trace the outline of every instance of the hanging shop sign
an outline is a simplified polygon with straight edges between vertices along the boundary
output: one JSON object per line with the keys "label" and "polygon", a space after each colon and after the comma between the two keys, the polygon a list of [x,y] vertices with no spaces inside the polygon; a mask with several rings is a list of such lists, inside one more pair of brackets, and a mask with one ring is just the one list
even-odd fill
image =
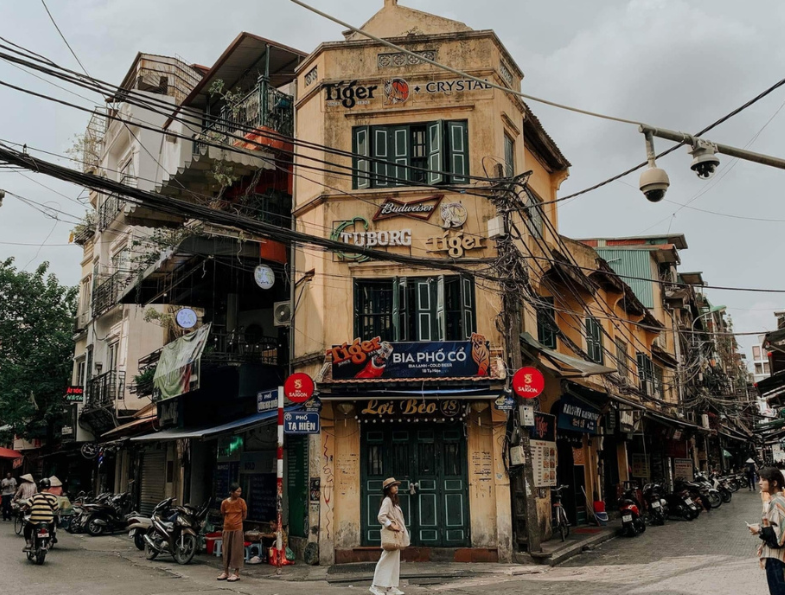
{"label": "hanging shop sign", "polygon": [[179,403],[177,398],[164,401],[157,403],[157,412],[159,428],[161,429],[178,425],[179,419]]}
{"label": "hanging shop sign", "polygon": [[327,352],[332,362],[332,380],[373,380],[439,377],[487,377],[492,374],[489,342],[481,334],[473,333],[470,341],[416,342],[386,342],[377,337],[367,341],[357,338],[351,344],[335,345]]}
{"label": "hanging shop sign", "polygon": [[342,106],[347,109],[351,109],[358,105],[368,105],[375,97],[375,92],[379,89],[379,85],[362,85],[356,80],[348,82],[342,81],[335,83],[326,83],[324,87],[326,91],[326,104],[331,107]]}
{"label": "hanging shop sign", "polygon": [[64,398],[66,402],[71,403],[80,403],[84,402],[84,388],[81,386],[69,386],[65,392]]}
{"label": "hanging shop sign", "polygon": [[468,403],[455,399],[433,400],[418,398],[405,400],[370,400],[363,404],[358,404],[358,413],[357,418],[366,423],[403,421],[416,422],[443,422],[464,419],[467,414]]}
{"label": "hanging shop sign", "polygon": [[24,459],[22,458],[16,458],[15,460],[14,458],[12,465],[13,469],[18,469],[22,467]]}
{"label": "hanging shop sign", "polygon": [[556,487],[557,483],[557,467],[556,420],[555,416],[547,414],[535,412],[534,426],[530,428],[530,446],[532,454],[532,462],[534,482],[535,487]]}
{"label": "hanging shop sign", "polygon": [[255,281],[259,287],[266,290],[272,288],[275,282],[275,275],[273,270],[269,265],[261,264],[254,269],[254,277]]}
{"label": "hanging shop sign", "polygon": [[619,409],[619,425],[621,432],[626,433],[631,433],[634,431],[635,421],[635,416],[632,410]]}
{"label": "hanging shop sign", "polygon": [[674,479],[680,479],[688,481],[692,481],[694,478],[693,460],[689,458],[677,458],[673,460],[674,468]]}
{"label": "hanging shop sign", "polygon": [[597,432],[597,424],[600,416],[600,412],[569,395],[563,395],[561,398],[561,408],[558,419],[558,427],[560,429],[593,434]]}
{"label": "hanging shop sign", "polygon": [[431,197],[405,202],[391,198],[385,200],[379,207],[376,213],[373,217],[373,221],[379,221],[399,217],[404,217],[425,220],[429,220],[432,215],[437,209],[443,198],[443,195],[436,195]]}
{"label": "hanging shop sign", "polygon": [[425,242],[427,248],[427,252],[445,254],[452,258],[461,258],[468,252],[476,250],[481,250],[485,248],[485,238],[478,236],[464,234],[464,231],[456,232],[449,230],[442,235],[430,237]]}
{"label": "hanging shop sign", "polygon": [[284,396],[294,403],[304,403],[309,400],[313,396],[315,388],[313,380],[307,374],[301,373],[296,373],[289,376],[284,383]]}
{"label": "hanging shop sign", "polygon": [[261,412],[272,410],[277,408],[278,392],[276,388],[272,390],[257,392],[257,413],[263,413]]}
{"label": "hanging shop sign", "polygon": [[501,411],[511,411],[515,409],[515,402],[514,398],[510,395],[503,394],[497,398],[494,402],[494,409]]}
{"label": "hanging shop sign", "polygon": [[192,329],[197,323],[198,317],[195,311],[190,308],[182,308],[176,313],[175,318],[177,325],[184,329]]}
{"label": "hanging shop sign", "polygon": [[299,435],[318,434],[320,431],[320,418],[318,412],[288,412],[284,414],[284,433],[292,435]]}
{"label": "hanging shop sign", "polygon": [[513,391],[522,398],[527,399],[535,398],[542,394],[545,385],[545,381],[544,377],[540,371],[531,367],[526,367],[520,369],[513,375],[512,385]]}

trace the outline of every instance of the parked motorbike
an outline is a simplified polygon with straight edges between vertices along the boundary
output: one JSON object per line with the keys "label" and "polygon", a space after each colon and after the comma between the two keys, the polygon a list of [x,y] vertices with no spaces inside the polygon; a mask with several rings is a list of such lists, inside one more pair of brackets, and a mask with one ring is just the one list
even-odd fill
{"label": "parked motorbike", "polygon": [[711,473],[709,476],[709,480],[713,486],[720,494],[723,503],[731,503],[733,491],[731,488],[730,483],[727,478],[722,477],[717,473]]}
{"label": "parked motorbike", "polygon": [[47,554],[53,545],[53,536],[48,523],[38,523],[33,526],[33,530],[31,536],[31,548],[26,553],[28,560],[33,561],[39,565],[43,564]]}
{"label": "parked motorbike", "polygon": [[636,488],[631,488],[626,489],[618,504],[621,513],[622,523],[622,533],[629,537],[634,537],[641,533],[645,532],[646,528],[645,520],[642,514],[640,505],[635,494]]}
{"label": "parked motorbike", "polygon": [[93,537],[99,536],[105,533],[112,533],[116,531],[123,530],[127,527],[127,518],[130,513],[130,493],[121,493],[102,500],[93,504],[85,504],[81,513],[77,530],[83,530]]}
{"label": "parked motorbike", "polygon": [[706,491],[706,497],[710,506],[713,508],[717,508],[722,505],[724,500],[720,492],[708,478],[704,473],[695,473],[695,483],[697,483],[704,487]]}
{"label": "parked motorbike", "polygon": [[129,536],[133,539],[135,547],[140,551],[144,551],[146,543],[144,538],[145,534],[149,531],[152,526],[152,519],[133,511],[128,517],[126,530],[129,532]]}
{"label": "parked motorbike", "polygon": [[708,493],[708,489],[704,486],[695,482],[688,482],[684,480],[677,480],[675,483],[675,489],[678,491],[687,491],[691,499],[700,507],[709,512],[712,507],[709,502]]}
{"label": "parked motorbike", "polygon": [[177,563],[183,565],[190,563],[196,552],[198,545],[198,536],[213,500],[211,499],[198,509],[189,505],[183,506],[174,506],[175,498],[168,498],[157,505],[151,516],[152,525],[144,536],[145,542],[145,555],[148,560],[153,560],[160,554],[171,554]]}
{"label": "parked motorbike", "polygon": [[643,498],[648,510],[651,524],[656,525],[664,525],[668,512],[668,501],[661,497],[662,491],[660,484],[650,483],[643,486]]}
{"label": "parked motorbike", "polygon": [[701,508],[699,504],[692,500],[689,493],[686,489],[678,490],[673,493],[667,493],[663,491],[663,495],[668,503],[669,509],[671,516],[676,516],[690,522],[699,516]]}

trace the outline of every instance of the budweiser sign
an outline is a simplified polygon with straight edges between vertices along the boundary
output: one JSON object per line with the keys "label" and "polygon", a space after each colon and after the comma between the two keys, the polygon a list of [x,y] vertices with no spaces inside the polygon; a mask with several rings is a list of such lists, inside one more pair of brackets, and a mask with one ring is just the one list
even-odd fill
{"label": "budweiser sign", "polygon": [[427,198],[406,202],[391,198],[382,203],[373,218],[374,222],[395,217],[409,217],[424,220],[428,220],[438,207],[443,198],[443,195],[436,195]]}

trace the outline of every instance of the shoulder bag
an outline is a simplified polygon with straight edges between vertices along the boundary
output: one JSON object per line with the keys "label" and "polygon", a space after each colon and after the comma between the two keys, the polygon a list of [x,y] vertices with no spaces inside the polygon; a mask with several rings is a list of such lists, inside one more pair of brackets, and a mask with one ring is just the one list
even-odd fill
{"label": "shoulder bag", "polygon": [[394,531],[388,528],[384,527],[381,530],[381,548],[386,551],[391,551],[404,549],[408,545],[406,542],[406,533],[403,531]]}

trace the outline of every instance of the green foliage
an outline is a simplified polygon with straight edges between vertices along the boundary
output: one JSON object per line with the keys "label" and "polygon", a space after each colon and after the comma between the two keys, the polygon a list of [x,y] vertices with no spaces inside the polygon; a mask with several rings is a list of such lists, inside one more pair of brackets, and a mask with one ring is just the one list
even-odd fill
{"label": "green foliage", "polygon": [[63,410],[63,394],[71,379],[73,350],[72,333],[77,300],[77,288],[61,286],[54,274],[48,274],[49,263],[43,263],[32,273],[16,270],[12,257],[0,263],[0,425],[11,424],[14,433],[25,437],[42,436],[50,433],[61,417]]}

